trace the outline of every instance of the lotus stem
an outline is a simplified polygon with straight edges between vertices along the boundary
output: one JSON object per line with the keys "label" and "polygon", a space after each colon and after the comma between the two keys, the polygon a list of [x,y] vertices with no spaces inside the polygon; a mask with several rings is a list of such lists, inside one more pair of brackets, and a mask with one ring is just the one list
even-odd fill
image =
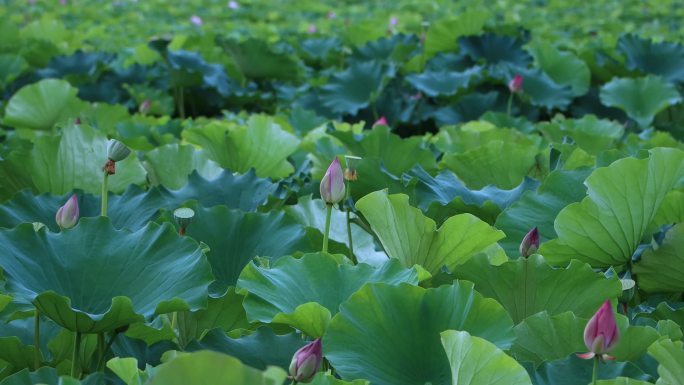
{"label": "lotus stem", "polygon": [[346,180],[346,196],[345,200],[346,204],[346,220],[348,240],[349,258],[355,266],[358,262],[354,254],[353,247],[353,242],[351,224],[351,205],[348,203],[351,198],[351,184],[349,180]]}
{"label": "lotus stem", "polygon": [[80,332],[75,332],[74,349],[73,348],[72,360],[71,373],[71,377],[78,379],[80,378],[79,366],[78,364],[80,356],[80,349],[82,336]]}
{"label": "lotus stem", "polygon": [[511,92],[509,95],[507,106],[507,114],[510,118],[511,114],[512,106],[513,96],[514,94]]}
{"label": "lotus stem", "polygon": [[[104,348],[102,351],[102,354],[98,361],[97,366],[97,371],[100,372],[104,372],[106,352],[108,352],[110,349],[119,333],[120,332],[114,331],[112,335],[106,345],[103,344]],[[100,343],[99,336],[101,335],[98,335],[98,347]],[[102,342],[104,342],[104,334],[102,334]]]}
{"label": "lotus stem", "polygon": [[36,307],[35,311],[34,326],[34,355],[35,353],[34,360],[35,370],[41,367],[41,362],[40,339],[40,312]]}
{"label": "lotus stem", "polygon": [[103,363],[105,352],[105,341],[104,334],[105,333],[101,332],[97,334],[98,339],[97,342],[98,355],[97,366],[97,372],[101,371],[100,368],[102,361]]}
{"label": "lotus stem", "polygon": [[599,355],[595,356],[593,368],[592,381],[592,385],[596,385],[597,383],[597,379],[599,363]]}
{"label": "lotus stem", "polygon": [[108,180],[109,174],[106,170],[104,173],[104,177],[102,185],[101,208],[101,216],[107,216],[108,194]]}
{"label": "lotus stem", "polygon": [[322,252],[327,253],[328,251],[328,243],[330,227],[332,212],[332,204],[327,204],[327,208],[326,221],[324,235],[323,241]]}

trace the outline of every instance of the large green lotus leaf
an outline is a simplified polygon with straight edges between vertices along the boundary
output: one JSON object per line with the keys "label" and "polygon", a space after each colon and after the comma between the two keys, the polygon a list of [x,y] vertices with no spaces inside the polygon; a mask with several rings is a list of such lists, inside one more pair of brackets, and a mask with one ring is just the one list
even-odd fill
{"label": "large green lotus leaf", "polygon": [[411,183],[407,185],[403,179],[398,174],[394,174],[387,170],[382,160],[377,158],[370,158],[364,157],[357,170],[358,179],[353,182],[351,189],[351,195],[354,200],[357,200],[368,194],[381,189],[386,189],[391,193],[403,193],[412,195],[413,191],[413,187]]}
{"label": "large green lotus leaf", "polygon": [[5,109],[4,124],[12,127],[39,130],[51,130],[56,123],[63,123],[70,119],[75,119],[80,111],[85,110],[85,104],[76,95],[78,90],[70,85],[68,81],[56,79],[46,79],[24,87],[11,97]]}
{"label": "large green lotus leaf", "polygon": [[321,103],[335,113],[355,115],[359,110],[368,107],[375,97],[380,93],[386,82],[386,77],[391,75],[386,67],[378,61],[374,61],[358,62],[354,61],[346,70],[333,75],[328,83],[321,88]]}
{"label": "large green lotus leaf", "polygon": [[590,70],[587,64],[572,53],[559,50],[551,44],[543,40],[536,39],[527,45],[538,66],[556,83],[563,86],[570,86],[575,97],[586,94],[589,89],[591,77]]}
{"label": "large green lotus leaf", "polygon": [[[64,194],[74,189],[81,189],[90,193],[100,193],[103,177],[102,166],[107,162],[107,139],[104,134],[86,125],[69,125],[64,127],[60,135],[37,137],[31,155],[31,176],[34,184],[39,192],[49,192],[55,194]],[[130,184],[141,184],[145,182],[145,171],[135,155],[131,156],[117,163],[116,174],[109,177],[108,187],[110,191],[121,192]]]}
{"label": "large green lotus leaf", "polygon": [[22,56],[13,54],[4,54],[0,54],[0,89],[4,89],[9,84],[23,73],[29,67],[27,62]]}
{"label": "large green lotus leaf", "polygon": [[511,79],[516,75],[520,75],[524,78],[523,85],[523,93],[530,98],[532,104],[536,106],[543,107],[549,110],[556,108],[564,109],[571,103],[574,93],[570,85],[559,84],[552,79],[548,74],[537,68],[528,68],[516,66],[507,67],[502,71],[505,80]]}
{"label": "large green lotus leaf", "polygon": [[657,229],[664,225],[679,223],[684,221],[684,191],[674,190],[667,194],[648,229],[647,233],[655,232]]}
{"label": "large green lotus leaf", "polygon": [[407,195],[401,194],[388,195],[386,191],[377,191],[365,196],[356,203],[356,207],[364,216],[378,237],[389,257],[398,259],[404,266],[409,267],[419,264],[431,273],[436,273],[445,266],[452,270],[458,265],[495,243],[504,236],[502,232],[493,228],[485,222],[470,214],[460,214],[447,219],[438,230],[433,220],[424,216],[420,209],[410,206]]}
{"label": "large green lotus leaf", "polygon": [[597,381],[597,385],[652,385],[652,383],[650,382],[638,380],[626,377],[619,377],[609,380],[601,380]]}
{"label": "large green lotus leaf", "polygon": [[206,304],[207,289],[212,279],[210,266],[196,242],[176,235],[171,226],[151,224],[135,232],[115,229],[107,217],[83,218],[75,228],[59,233],[52,233],[43,229],[35,232],[32,224],[22,224],[11,230],[0,230],[0,241],[9,249],[0,263],[7,279],[8,289],[23,301],[30,301],[45,315],[69,330],[87,333],[107,331],[163,313],[187,309],[194,310]]}
{"label": "large green lotus leaf", "polygon": [[[211,295],[222,295],[230,286],[235,285],[242,270],[256,257],[267,257],[274,260],[299,251],[312,251],[304,227],[283,212],[273,211],[266,213],[246,213],[239,210],[233,210],[223,205],[205,209],[196,202],[190,202],[183,207],[193,208],[195,215],[187,229],[186,235],[206,244],[210,249],[206,254],[216,280],[210,286]],[[168,211],[163,218],[173,222],[172,214]]]}
{"label": "large green lotus leaf", "polygon": [[489,122],[485,121],[473,121],[462,125],[442,127],[432,140],[436,147],[443,152],[448,153],[461,153],[473,148],[481,146],[493,141],[509,142],[524,146],[533,145],[539,145],[541,142],[541,138],[528,136],[514,129],[508,128],[500,128]]}
{"label": "large green lotus leaf", "polygon": [[562,313],[552,316],[547,312],[543,311],[527,318],[515,327],[516,341],[510,352],[520,361],[532,362],[537,366],[546,361],[551,361],[567,357],[570,353],[585,352],[586,348],[583,339],[584,329],[588,320],[578,318],[571,312]]}
{"label": "large green lotus leaf", "polygon": [[502,349],[507,349],[513,341],[512,321],[503,308],[494,300],[484,298],[474,290],[471,282],[457,282],[439,288],[427,289],[406,284],[395,286],[384,284],[367,284],[341,305],[340,312],[333,319],[323,340],[325,355],[343,379],[364,378],[378,384],[411,385],[429,383],[436,385],[451,385],[451,369],[446,354],[441,353],[440,333],[445,330],[462,330],[487,340]]}
{"label": "large green lotus leaf", "polygon": [[9,368],[5,368],[0,374],[0,379],[10,374],[25,368],[35,370],[35,349],[33,345],[25,345],[17,336],[9,336],[7,337],[0,337],[0,360],[5,363],[9,364]]}
{"label": "large green lotus leaf", "polygon": [[294,171],[294,167],[287,161],[287,157],[293,154],[299,146],[300,141],[296,136],[282,129],[280,125],[271,117],[259,115],[252,115],[245,126],[230,129],[219,124],[211,124],[202,128],[187,129],[183,131],[183,137],[192,143],[202,146],[211,158],[223,167],[243,174],[253,167],[259,177],[283,178],[289,175]]}
{"label": "large green lotus leaf", "polygon": [[[312,199],[310,195],[299,198],[297,205],[289,205],[284,208],[286,212],[300,223],[311,228],[321,230],[325,228],[326,215],[326,205],[321,199]],[[354,252],[359,262],[367,263],[373,265],[378,265],[384,263],[388,257],[384,252],[375,250],[374,237],[353,222],[351,225]],[[348,245],[348,237],[345,212],[333,209],[331,218],[329,239]],[[355,216],[353,213],[351,219],[353,220]]]}
{"label": "large green lotus leaf", "polygon": [[223,41],[220,45],[230,56],[241,74],[247,78],[261,80],[270,80],[274,79],[283,80],[293,80],[297,79],[300,73],[300,68],[299,63],[296,57],[289,54],[275,52],[271,49],[272,45],[263,40],[251,38],[241,42],[230,40]]}
{"label": "large green lotus leaf", "polygon": [[285,381],[287,374],[284,370],[274,368],[264,372],[250,367],[242,363],[239,359],[220,353],[208,351],[199,351],[199,352],[179,354],[151,371],[151,378],[144,385],[186,385],[190,384],[198,385],[235,384],[266,385],[280,385]]}
{"label": "large green lotus leaf", "polygon": [[522,49],[523,41],[515,37],[486,33],[479,36],[472,36],[460,37],[458,41],[461,51],[474,60],[484,60],[487,64],[492,65],[504,63],[517,65],[524,67],[531,62],[531,57]]}
{"label": "large green lotus leaf", "polygon": [[314,378],[311,382],[312,385],[367,385],[371,384],[368,381],[361,379],[350,381],[345,381],[338,379],[332,375],[327,373],[319,372]]}
{"label": "large green lotus leaf", "polygon": [[146,153],[144,157],[145,163],[143,164],[147,167],[148,177],[154,185],[163,185],[167,188],[174,190],[182,188],[188,181],[188,175],[195,170],[204,177],[209,179],[213,179],[219,175],[222,170],[217,164],[210,160],[204,151],[197,150],[193,147],[188,145],[170,144],[158,147],[153,150]]}
{"label": "large green lotus leaf", "polygon": [[638,277],[639,288],[647,292],[657,292],[678,293],[684,291],[684,223],[679,223],[667,232],[663,242],[656,250],[649,250],[643,253],[639,262],[633,266],[632,272]]}
{"label": "large green lotus leaf", "polygon": [[302,339],[301,334],[293,333],[278,336],[271,328],[265,326],[259,328],[252,334],[233,339],[218,329],[214,329],[201,339],[198,348],[210,350],[227,354],[239,359],[245,364],[260,370],[264,370],[269,366],[276,366],[287,369],[295,352],[308,342]]}
{"label": "large green lotus leaf", "polygon": [[665,196],[684,175],[684,151],[665,148],[658,148],[650,151],[650,157],[646,159],[627,158],[619,160],[609,166],[596,169],[585,181],[588,195],[580,202],[573,203],[565,207],[558,215],[554,224],[558,238],[542,245],[540,251],[550,263],[561,264],[575,258],[591,263],[595,267],[605,267],[613,265],[621,265],[629,262],[641,241],[647,227],[651,222]]}
{"label": "large green lotus leaf", "polygon": [[[568,385],[591,384],[593,365],[593,361],[579,358],[573,354],[562,360],[544,363],[536,370],[527,368],[535,385]],[[599,364],[598,379],[614,379],[619,376],[627,377],[639,380],[651,380],[650,376],[646,374],[638,367],[632,363],[615,361],[604,361]]]}
{"label": "large green lotus leaf", "polygon": [[446,51],[455,51],[458,47],[456,43],[458,38],[463,36],[480,34],[486,22],[490,19],[491,15],[488,11],[483,8],[472,8],[467,10],[456,18],[441,19],[431,23],[426,35],[424,45],[424,50],[425,54],[428,58],[433,56],[438,53]]}
{"label": "large green lotus leaf", "polygon": [[218,205],[224,205],[247,212],[254,211],[260,206],[266,203],[268,196],[276,192],[278,185],[265,178],[258,178],[253,168],[241,175],[233,173],[227,170],[214,179],[205,179],[195,171],[189,176],[187,184],[179,190],[171,191],[161,187],[161,194],[171,203],[177,206],[189,200],[197,200],[203,207],[210,207]]}
{"label": "large green lotus leaf", "polygon": [[[418,284],[419,278],[417,269],[405,269],[395,260],[390,260],[378,268],[365,264],[353,265],[341,264],[329,254],[317,253],[305,255],[299,259],[288,257],[282,258],[269,268],[261,267],[250,263],[241,274],[237,285],[238,289],[246,289],[249,293],[243,304],[250,321],[285,323],[301,330],[311,337],[320,337],[325,330],[330,316],[337,314],[340,304],[367,282],[381,282],[393,284],[405,283]],[[302,316],[303,312],[313,312],[319,317],[310,319]]]}
{"label": "large green lotus leaf", "polygon": [[455,94],[461,90],[468,88],[472,82],[476,82],[481,78],[482,67],[474,67],[463,72],[447,71],[427,71],[420,74],[411,74],[406,77],[406,81],[418,90],[431,97],[442,96],[450,96]]}
{"label": "large green lotus leaf", "polygon": [[[334,131],[331,135],[341,141],[351,154],[365,158],[359,163],[364,164],[367,158],[378,158],[386,169],[391,173],[399,175],[418,164],[427,169],[432,169],[436,168],[435,156],[426,145],[421,137],[404,138],[392,133],[386,125],[378,125],[367,131],[360,138],[351,132]],[[365,176],[360,174],[359,179]]]}
{"label": "large green lotus leaf", "polygon": [[356,48],[351,57],[352,60],[358,60],[362,61],[377,60],[383,61],[388,60],[394,63],[402,64],[408,61],[418,53],[417,47],[419,46],[420,42],[417,36],[413,34],[408,34],[398,33],[391,36],[382,38],[368,42],[362,46]]}
{"label": "large green lotus leaf", "polygon": [[499,266],[491,266],[485,258],[474,258],[457,268],[453,273],[458,278],[474,282],[477,290],[485,296],[494,298],[503,305],[517,324],[528,317],[542,311],[547,311],[551,316],[572,310],[578,316],[590,318],[605,300],[619,296],[623,289],[618,279],[608,279],[602,274],[593,272],[590,266],[578,261],[573,261],[565,268],[554,268],[545,263],[542,255],[534,254],[528,258],[521,258],[507,262]]}
{"label": "large green lotus leaf", "polygon": [[541,130],[550,137],[551,140],[561,144],[565,137],[571,137],[580,148],[593,155],[597,155],[606,150],[614,149],[624,134],[624,127],[618,122],[600,119],[593,115],[586,115],[579,119],[557,119],[547,124],[542,125]]}
{"label": "large green lotus leaf", "polygon": [[69,376],[60,376],[57,369],[50,367],[43,367],[34,372],[30,372],[26,369],[6,378],[2,381],[0,381],[0,385],[33,385],[37,384],[44,385],[98,385],[103,383],[104,379],[102,374],[93,374],[80,381]]}
{"label": "large green lotus leaf", "polygon": [[452,378],[452,383],[462,385],[533,385],[526,371],[516,360],[509,356],[489,341],[471,335],[465,331],[448,330],[441,333],[442,342],[451,366]]}
{"label": "large green lotus leaf", "polygon": [[552,171],[535,192],[525,192],[520,199],[503,211],[496,221],[495,226],[506,233],[506,238],[499,242],[510,257],[519,257],[519,244],[530,229],[536,226],[539,231],[541,240],[553,239],[557,236],[553,226],[558,212],[570,203],[580,201],[586,195],[586,188],[582,183],[590,173],[591,169],[579,169],[570,171],[558,170]]}
{"label": "large green lotus leaf", "polygon": [[640,127],[645,128],[649,126],[653,120],[656,114],[664,110],[670,106],[681,102],[682,98],[674,85],[669,83],[661,78],[656,76],[649,75],[641,78],[616,78],[602,86],[600,92],[600,99],[603,104],[609,107],[616,107],[624,111],[629,117],[637,122]]}
{"label": "large green lotus leaf", "polygon": [[512,143],[507,141],[495,140],[461,153],[446,154],[441,164],[448,169],[452,171],[472,189],[481,189],[488,185],[492,185],[504,189],[512,189],[520,184],[526,175],[532,172],[536,166],[537,146]]}
{"label": "large green lotus leaf", "polygon": [[659,42],[657,43],[647,39],[642,39],[635,35],[630,34],[621,36],[616,47],[626,56],[628,69],[638,69],[644,73],[658,75],[669,81],[683,83],[684,81],[684,46],[675,42]]}
{"label": "large green lotus leaf", "polygon": [[658,371],[660,378],[657,382],[658,385],[680,385],[684,384],[684,349],[682,341],[661,340],[650,346],[648,350],[649,354],[655,358],[659,362]]}

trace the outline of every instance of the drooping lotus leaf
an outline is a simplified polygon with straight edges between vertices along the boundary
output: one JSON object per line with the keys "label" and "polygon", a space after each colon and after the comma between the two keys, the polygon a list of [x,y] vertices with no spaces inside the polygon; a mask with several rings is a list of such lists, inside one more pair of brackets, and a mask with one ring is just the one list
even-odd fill
{"label": "drooping lotus leaf", "polygon": [[684,82],[684,46],[675,42],[654,42],[648,39],[642,39],[636,35],[628,34],[620,37],[617,45],[617,49],[626,56],[628,69],[638,69],[644,73],[658,75],[671,82]]}
{"label": "drooping lotus leaf", "polygon": [[471,335],[465,331],[448,330],[441,333],[442,342],[451,366],[452,378],[452,383],[462,385],[533,385],[526,371],[516,360],[509,356],[489,341]]}
{"label": "drooping lotus leaf", "polygon": [[474,258],[454,270],[453,275],[460,279],[468,280],[475,283],[476,290],[486,296],[494,298],[506,308],[516,324],[528,317],[542,311],[547,311],[551,316],[572,310],[577,316],[590,318],[605,300],[618,297],[622,291],[622,287],[618,279],[608,279],[601,274],[593,272],[589,265],[576,261],[571,262],[567,268],[561,269],[554,268],[546,264],[542,256],[534,254],[528,258],[521,258],[509,261],[499,266],[491,266],[485,258]]}
{"label": "drooping lotus leaf", "polygon": [[361,62],[353,61],[346,70],[333,75],[328,83],[321,88],[321,101],[324,106],[339,114],[355,114],[361,109],[368,107],[375,97],[380,93],[386,82],[386,78],[392,76],[389,70],[378,61],[369,61]]}
{"label": "drooping lotus leaf", "polygon": [[66,80],[56,79],[46,79],[24,87],[11,97],[5,109],[4,124],[12,127],[39,130],[51,130],[56,123],[64,123],[71,119],[75,119],[80,111],[85,108],[85,104],[76,95],[78,90],[70,85]]}
{"label": "drooping lotus leaf", "polygon": [[586,179],[587,195],[581,202],[572,203],[561,210],[556,219],[554,225],[558,238],[542,245],[540,251],[550,263],[561,264],[573,259],[579,259],[598,267],[626,264],[630,260],[665,196],[684,175],[684,151],[665,148],[658,148],[650,151],[650,157],[646,159],[627,158],[619,160],[607,167],[597,169]]}
{"label": "drooping lotus leaf", "polygon": [[462,72],[446,71],[429,71],[419,74],[411,74],[406,77],[406,81],[418,90],[431,97],[442,96],[451,96],[463,89],[467,89],[471,83],[477,82],[481,76],[482,68],[476,66]]}
{"label": "drooping lotus leaf", "polygon": [[[197,350],[206,349],[227,354],[239,359],[245,364],[260,370],[264,370],[269,366],[277,366],[287,370],[295,352],[307,343],[298,333],[292,333],[278,336],[271,328],[265,326],[257,329],[254,333],[237,338],[232,338],[219,329],[214,329],[204,336],[197,346]],[[196,349],[192,346],[191,351]]]}
{"label": "drooping lotus leaf", "polygon": [[656,342],[650,346],[648,350],[649,354],[655,358],[659,362],[658,371],[660,378],[657,383],[659,385],[680,385],[684,384],[684,350],[682,341],[672,341],[668,339]]}
{"label": "drooping lotus leaf", "polygon": [[429,289],[403,284],[396,286],[381,283],[365,285],[341,305],[340,312],[332,320],[323,341],[325,355],[343,379],[364,378],[379,384],[411,385],[429,383],[436,385],[451,385],[451,368],[446,354],[440,354],[442,347],[439,334],[445,330],[462,330],[487,340],[502,349],[507,349],[513,341],[512,320],[501,306],[492,299],[486,299],[473,290],[473,284],[466,282],[456,282],[437,288]]}
{"label": "drooping lotus leaf", "polygon": [[565,312],[551,316],[548,312],[543,311],[525,319],[515,327],[516,340],[510,352],[520,361],[533,363],[536,367],[547,361],[552,361],[564,358],[573,353],[586,352],[586,347],[583,340],[584,329],[588,320],[583,318],[579,318],[571,312]]}
{"label": "drooping lotus leaf", "polygon": [[255,211],[257,207],[265,204],[269,196],[275,192],[278,186],[269,179],[257,177],[253,168],[241,175],[233,173],[227,170],[214,179],[205,179],[195,171],[189,176],[187,185],[178,190],[171,191],[161,187],[161,194],[171,203],[176,206],[190,200],[197,200],[203,207],[210,207],[218,205],[225,205],[230,208],[239,209],[246,212]]}
{"label": "drooping lotus leaf", "polygon": [[7,280],[8,288],[19,300],[32,302],[43,314],[68,330],[89,333],[114,330],[119,327],[144,320],[158,314],[187,309],[194,310],[206,304],[207,289],[212,279],[210,267],[197,242],[176,235],[171,226],[151,224],[135,232],[115,229],[107,217],[81,219],[76,227],[57,234],[42,229],[36,232],[31,224],[22,224],[11,230],[0,230],[0,241],[9,249],[0,263]]}
{"label": "drooping lotus leaf", "polygon": [[638,278],[639,288],[647,292],[659,292],[676,293],[684,291],[684,223],[679,223],[667,232],[663,242],[656,250],[649,250],[643,253],[639,262],[633,266],[633,272]]}
{"label": "drooping lotus leaf", "polygon": [[[540,385],[567,385],[590,384],[592,379],[593,361],[579,358],[573,354],[564,359],[545,363],[535,370],[527,368],[534,383]],[[652,378],[643,372],[639,367],[632,363],[616,361],[605,361],[600,364],[597,379],[614,379],[619,376],[628,377],[639,380],[649,380]]]}
{"label": "drooping lotus leaf", "polygon": [[579,119],[566,119],[562,120],[558,119],[542,126],[541,129],[545,134],[549,135],[550,139],[558,143],[562,143],[564,137],[568,136],[573,139],[578,146],[590,154],[597,155],[603,151],[615,148],[617,141],[622,138],[624,131],[624,127],[618,122],[600,119],[593,115],[586,115]]}
{"label": "drooping lotus leaf", "polygon": [[[196,202],[190,202],[183,206],[193,209],[195,214],[186,231],[186,235],[206,244],[210,249],[206,254],[214,276],[216,280],[210,285],[210,292],[216,296],[223,295],[229,286],[235,285],[242,270],[255,257],[268,257],[273,260],[300,251],[312,251],[304,227],[288,216],[284,212],[272,211],[265,213],[246,213],[239,210],[232,210],[222,205],[209,208],[204,208]],[[172,221],[170,212],[164,216],[166,220]]]}
{"label": "drooping lotus leaf", "polygon": [[530,63],[532,59],[530,55],[522,49],[523,41],[515,37],[510,36],[498,35],[491,33],[487,33],[477,36],[467,36],[458,38],[458,44],[463,52],[469,56],[474,60],[483,60],[489,65],[494,65],[504,63],[516,65],[523,67]]}
{"label": "drooping lotus leaf", "polygon": [[582,183],[590,173],[591,169],[579,169],[570,171],[560,170],[552,171],[536,191],[525,192],[520,199],[507,208],[496,220],[495,227],[502,230],[506,233],[506,238],[499,242],[510,258],[517,258],[519,254],[519,245],[523,238],[533,227],[537,226],[542,241],[556,237],[556,233],[553,226],[556,216],[560,210],[569,204],[580,200],[586,195],[586,188]]}
{"label": "drooping lotus leaf", "polygon": [[609,107],[616,107],[622,110],[632,119],[636,121],[641,128],[647,128],[653,120],[656,114],[664,110],[670,106],[681,102],[682,98],[674,85],[669,83],[658,76],[649,75],[649,76],[638,78],[616,78],[602,86],[600,92],[600,99],[603,104]]}
{"label": "drooping lotus leaf", "polygon": [[200,128],[191,128],[183,131],[183,137],[190,142],[202,146],[212,160],[216,161],[221,167],[245,174],[249,169],[254,168],[258,177],[280,178],[288,176],[294,171],[294,167],[287,161],[287,157],[293,154],[299,145],[300,141],[296,136],[282,129],[280,125],[271,117],[259,115],[252,115],[247,122],[246,126],[231,128],[216,123]]}
{"label": "drooping lotus leaf", "polygon": [[[527,45],[538,66],[556,83],[562,86],[570,86],[574,97],[583,95],[587,93],[589,89],[591,77],[590,69],[586,63],[570,52],[558,50],[558,49],[546,41],[536,39]],[[523,86],[525,89],[525,80]]]}
{"label": "drooping lotus leaf", "polygon": [[340,304],[367,282],[382,282],[390,284],[408,283],[417,284],[420,278],[417,269],[406,269],[392,259],[381,266],[376,268],[366,264],[352,265],[340,264],[330,254],[316,253],[305,255],[300,259],[285,257],[276,262],[271,268],[259,267],[254,264],[247,265],[238,280],[237,289],[246,289],[249,293],[244,302],[244,306],[249,320],[270,323],[284,323],[303,331],[307,335],[314,338],[323,336],[331,316],[335,315],[338,311]]}
{"label": "drooping lotus leaf", "polygon": [[285,380],[288,374],[282,369],[272,368],[263,372],[243,364],[239,359],[220,353],[208,351],[200,351],[192,353],[179,353],[168,361],[156,368],[150,374],[150,378],[146,385],[214,385],[223,383],[228,384],[273,385],[281,385]]}
{"label": "drooping lotus leaf", "polygon": [[188,183],[188,175],[195,170],[201,175],[208,179],[214,179],[222,172],[221,168],[215,163],[209,159],[205,152],[198,150],[191,146],[187,145],[180,145],[175,143],[158,147],[146,153],[144,157],[148,173],[148,178],[152,181],[151,185],[163,185],[169,189],[176,190],[181,188]]}

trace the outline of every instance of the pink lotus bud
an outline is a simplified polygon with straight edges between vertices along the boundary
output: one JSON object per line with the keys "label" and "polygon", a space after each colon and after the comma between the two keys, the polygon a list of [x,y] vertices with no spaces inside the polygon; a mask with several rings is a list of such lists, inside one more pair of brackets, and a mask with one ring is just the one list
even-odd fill
{"label": "pink lotus bud", "polygon": [[191,15],[190,22],[193,24],[197,26],[202,26],[203,22],[201,18],[202,17],[196,16],[198,15],[193,15],[192,17]]}
{"label": "pink lotus bud", "polygon": [[527,233],[521,242],[519,249],[520,253],[522,257],[526,258],[535,253],[539,247],[540,243],[539,232],[538,234],[538,229],[539,228],[535,227]]}
{"label": "pink lotus bud", "polygon": [[61,229],[68,229],[74,227],[78,221],[79,217],[79,211],[78,198],[76,194],[73,194],[67,201],[63,206],[59,208],[56,214],[55,218],[56,222]]}
{"label": "pink lotus bud", "polygon": [[607,299],[604,303],[589,321],[584,330],[584,341],[589,353],[578,355],[584,359],[592,358],[596,355],[603,355],[613,349],[619,340],[619,332],[616,323],[611,301]]}
{"label": "pink lotus bud", "polygon": [[308,27],[307,32],[311,34],[313,34],[317,32],[317,28],[316,25],[312,24],[311,23]]}
{"label": "pink lotus bud", "polygon": [[390,29],[398,25],[398,21],[397,17],[393,16],[392,16],[389,21],[389,25]]}
{"label": "pink lotus bud", "polygon": [[523,85],[523,78],[520,74],[516,74],[514,78],[509,81],[508,86],[509,89],[511,93],[517,93],[521,91],[522,91]]}
{"label": "pink lotus bud", "polygon": [[151,101],[148,99],[146,99],[140,104],[139,109],[139,113],[143,114],[143,115],[148,113],[151,107]]}
{"label": "pink lotus bud", "polygon": [[67,5],[67,0],[60,0],[60,4],[63,6]]}
{"label": "pink lotus bud", "polygon": [[228,6],[229,9],[233,9],[234,10],[239,9],[240,6],[239,5],[236,1],[229,1],[227,6]]}
{"label": "pink lotus bud", "polygon": [[336,13],[333,11],[329,11],[327,15],[327,17],[330,21],[331,20],[336,18]]}
{"label": "pink lotus bud", "polygon": [[322,348],[321,339],[319,338],[314,341],[297,350],[293,356],[289,369],[290,376],[294,380],[301,383],[308,383],[312,381],[322,361]]}
{"label": "pink lotus bud", "polygon": [[327,204],[336,204],[343,200],[345,196],[345,185],[343,173],[339,160],[335,158],[328,168],[320,184],[320,191],[321,197]]}
{"label": "pink lotus bud", "polygon": [[383,125],[388,126],[388,122],[386,118],[383,116],[377,120],[377,121],[373,123],[373,127],[379,125]]}

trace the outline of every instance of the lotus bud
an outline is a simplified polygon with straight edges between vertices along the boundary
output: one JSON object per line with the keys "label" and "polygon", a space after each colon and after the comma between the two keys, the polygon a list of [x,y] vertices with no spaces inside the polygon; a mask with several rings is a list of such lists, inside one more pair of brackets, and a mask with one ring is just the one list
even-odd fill
{"label": "lotus bud", "polygon": [[130,154],[131,150],[124,144],[119,141],[114,139],[110,139],[108,143],[107,152],[107,157],[113,161],[113,162],[117,162],[122,160],[126,158]]}
{"label": "lotus bud", "polygon": [[67,201],[63,206],[59,208],[56,214],[55,219],[58,226],[62,229],[68,229],[74,227],[78,221],[79,217],[79,211],[78,198],[76,194],[73,194]]}
{"label": "lotus bud", "polygon": [[234,10],[239,9],[240,6],[239,5],[237,1],[232,0],[228,2],[228,8]]}
{"label": "lotus bud", "polygon": [[332,20],[336,18],[336,13],[333,11],[329,11],[327,15],[327,18],[330,20]]}
{"label": "lotus bud", "polygon": [[512,93],[518,93],[522,91],[523,85],[523,78],[520,74],[516,74],[513,79],[510,80],[508,84],[509,91]]}
{"label": "lotus bud", "polygon": [[619,333],[612,307],[611,301],[607,300],[589,321],[584,330],[584,341],[589,352],[578,356],[587,359],[592,358],[597,355],[603,355],[607,357],[606,353],[610,352],[619,341]]}
{"label": "lotus bud", "polygon": [[320,190],[321,198],[328,204],[336,204],[343,200],[345,196],[345,186],[342,168],[339,161],[336,157],[328,168],[320,184]]}
{"label": "lotus bud", "polygon": [[540,243],[538,229],[539,228],[535,227],[527,233],[521,242],[519,249],[520,253],[522,257],[526,258],[533,254],[538,250]]}
{"label": "lotus bud", "polygon": [[313,34],[317,32],[317,28],[316,25],[312,24],[310,24],[307,29],[307,31],[309,34]]}
{"label": "lotus bud", "polygon": [[192,15],[190,19],[191,23],[197,26],[202,26],[203,22],[201,18],[202,17],[200,17],[196,15]]}
{"label": "lotus bud", "polygon": [[151,101],[148,99],[146,99],[140,104],[139,109],[139,113],[144,115],[148,113],[151,107]]}
{"label": "lotus bud", "polygon": [[373,127],[377,126],[378,125],[383,125],[388,126],[388,122],[387,119],[383,116],[381,117],[373,123]]}
{"label": "lotus bud", "polygon": [[357,180],[357,171],[358,165],[362,158],[356,156],[346,155],[345,156],[346,167],[344,171],[344,179],[346,180],[353,181]]}
{"label": "lotus bud", "polygon": [[179,208],[175,210],[173,214],[175,219],[179,226],[179,235],[184,236],[187,228],[191,222],[195,214],[194,210],[190,208]]}
{"label": "lotus bud", "polygon": [[322,361],[322,348],[321,339],[319,338],[301,348],[294,353],[289,369],[290,376],[294,381],[302,383],[308,383],[312,381]]}

